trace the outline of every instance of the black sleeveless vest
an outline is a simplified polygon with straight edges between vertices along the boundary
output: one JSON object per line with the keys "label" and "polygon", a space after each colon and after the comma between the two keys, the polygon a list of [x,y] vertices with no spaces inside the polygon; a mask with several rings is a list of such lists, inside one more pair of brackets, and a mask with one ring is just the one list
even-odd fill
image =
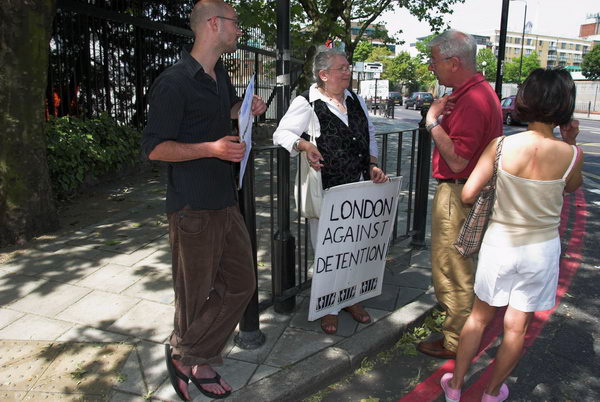
{"label": "black sleeveless vest", "polygon": [[[319,120],[320,126],[320,135],[316,140],[318,148],[324,159],[323,168],[321,169],[323,186],[324,189],[338,185],[360,181],[361,175],[366,180],[370,179],[369,169],[370,155],[368,121],[356,95],[352,92],[352,99],[347,98],[346,103],[348,115],[348,126],[338,117],[330,111],[326,103],[319,99],[314,102],[314,110]],[[300,95],[309,100],[308,90]]]}

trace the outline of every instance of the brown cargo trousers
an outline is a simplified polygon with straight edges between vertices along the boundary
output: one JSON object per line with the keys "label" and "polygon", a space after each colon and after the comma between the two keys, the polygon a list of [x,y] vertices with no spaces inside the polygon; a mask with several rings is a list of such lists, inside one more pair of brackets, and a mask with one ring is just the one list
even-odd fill
{"label": "brown cargo trousers", "polygon": [[453,245],[471,207],[461,203],[462,184],[446,183],[440,183],[437,188],[432,205],[431,261],[432,267],[432,279],[435,292],[438,301],[447,314],[442,327],[442,332],[444,336],[444,347],[449,350],[456,351],[460,333],[465,322],[470,314],[474,298],[473,288],[475,275],[475,263],[472,257],[463,257],[458,253]]}
{"label": "brown cargo trousers", "polygon": [[185,209],[168,215],[169,225],[169,237],[172,254],[172,272],[175,295],[175,307],[174,330],[170,338],[174,358],[179,358],[185,366],[222,363],[221,353],[229,337],[237,325],[251,297],[254,293],[256,285],[250,239],[238,206],[236,205],[220,210],[197,210]]}

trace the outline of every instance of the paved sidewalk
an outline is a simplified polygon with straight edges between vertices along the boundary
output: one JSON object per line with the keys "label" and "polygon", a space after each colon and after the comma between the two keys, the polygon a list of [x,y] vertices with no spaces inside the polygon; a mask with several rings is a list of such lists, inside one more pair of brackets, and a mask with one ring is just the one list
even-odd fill
{"label": "paved sidewalk", "polygon": [[[0,266],[0,400],[104,400],[121,401],[149,399],[156,400],[178,400],[168,380],[164,362],[164,345],[172,328],[173,302],[166,220],[164,214],[164,184],[159,180],[149,180],[127,190],[127,201],[136,201],[132,208],[50,242],[38,242],[15,258]],[[224,351],[225,363],[218,370],[234,388],[232,400],[261,401],[296,400],[309,394],[319,386],[360,364],[363,357],[393,342],[407,326],[419,319],[436,304],[430,289],[430,262],[428,250],[413,250],[406,239],[390,248],[384,279],[383,294],[364,303],[373,318],[373,323],[366,325],[358,324],[345,312],[341,313],[338,333],[334,336],[322,333],[318,321],[307,322],[308,290],[297,297],[296,310],[289,315],[275,313],[271,307],[260,315],[261,327],[268,341],[261,348],[251,351],[239,349],[230,341]],[[270,277],[263,266],[259,271],[260,298],[270,296]],[[379,131],[408,128],[400,122],[375,118]],[[191,385],[192,397],[198,401],[207,400]],[[258,254],[265,256],[269,251],[262,249]]]}
{"label": "paved sidewalk", "polygon": [[589,113],[574,113],[573,117],[576,119],[598,120],[600,120],[600,113],[596,112],[588,114]]}

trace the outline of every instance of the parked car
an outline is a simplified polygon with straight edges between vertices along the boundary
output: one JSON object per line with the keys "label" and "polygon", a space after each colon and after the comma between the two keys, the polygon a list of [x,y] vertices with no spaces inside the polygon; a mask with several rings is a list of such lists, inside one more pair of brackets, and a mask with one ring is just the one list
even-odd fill
{"label": "parked car", "polygon": [[421,109],[422,107],[426,107],[430,106],[433,101],[433,94],[426,92],[413,92],[410,97],[406,99],[404,105],[407,110],[410,107],[415,110]]}
{"label": "parked car", "polygon": [[393,99],[394,103],[394,104],[399,105],[401,106],[403,103],[403,98],[400,92],[395,92],[393,91],[388,93],[388,99]]}
{"label": "parked car", "polygon": [[516,112],[515,105],[516,96],[515,95],[507,97],[501,100],[501,105],[503,116],[503,122],[507,125],[520,124],[525,123],[518,119]]}

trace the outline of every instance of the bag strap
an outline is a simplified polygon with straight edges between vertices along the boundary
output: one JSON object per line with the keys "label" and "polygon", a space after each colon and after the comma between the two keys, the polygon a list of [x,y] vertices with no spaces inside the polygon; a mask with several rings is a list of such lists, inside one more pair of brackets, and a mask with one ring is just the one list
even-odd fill
{"label": "bag strap", "polygon": [[[309,90],[306,90],[300,94],[307,102],[312,109],[311,119],[309,125],[310,123],[310,128],[309,133],[303,133],[301,136],[302,137],[306,140],[316,145],[316,138],[313,134],[309,134],[311,133],[315,133],[315,126],[314,117],[315,119],[314,102],[309,102]],[[306,134],[306,138],[304,135]]]}
{"label": "bag strap", "polygon": [[497,143],[495,159],[494,163],[493,174],[491,180],[491,187],[495,188],[496,180],[497,178],[498,164],[501,154],[503,142],[506,137],[505,136],[501,136],[498,141]]}

